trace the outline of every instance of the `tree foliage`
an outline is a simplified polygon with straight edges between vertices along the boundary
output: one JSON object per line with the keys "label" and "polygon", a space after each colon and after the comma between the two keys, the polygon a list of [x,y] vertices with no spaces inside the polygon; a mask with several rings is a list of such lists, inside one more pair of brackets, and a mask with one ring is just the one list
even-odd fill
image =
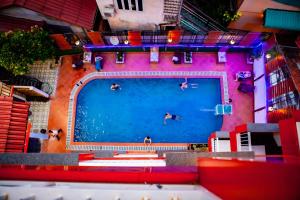
{"label": "tree foliage", "polygon": [[0,33],[0,66],[6,69],[16,75],[21,75],[26,73],[29,69],[29,65],[38,60],[45,61],[45,60],[53,57],[55,53],[55,49],[52,41],[49,37],[47,32],[41,28],[37,26],[33,26],[29,31],[19,30]]}

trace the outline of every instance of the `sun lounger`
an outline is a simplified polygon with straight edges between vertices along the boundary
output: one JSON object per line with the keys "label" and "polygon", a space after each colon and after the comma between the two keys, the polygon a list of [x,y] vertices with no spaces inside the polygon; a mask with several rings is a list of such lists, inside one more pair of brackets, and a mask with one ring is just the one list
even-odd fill
{"label": "sun lounger", "polygon": [[232,105],[230,104],[217,104],[215,108],[215,115],[231,115],[232,113]]}

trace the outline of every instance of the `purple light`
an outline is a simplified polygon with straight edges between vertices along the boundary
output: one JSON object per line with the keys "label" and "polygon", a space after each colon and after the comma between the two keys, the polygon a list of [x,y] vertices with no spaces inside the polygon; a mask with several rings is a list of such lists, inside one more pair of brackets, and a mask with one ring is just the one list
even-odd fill
{"label": "purple light", "polygon": [[[197,48],[219,48],[226,47],[226,45],[208,45],[190,44],[179,44],[175,45],[161,44],[143,44],[145,45],[137,46],[119,45],[107,45],[103,46],[99,45],[84,45],[84,48],[91,49],[100,49],[119,48],[141,48],[145,47],[148,48],[156,46],[157,47],[165,47],[163,48],[173,47],[190,48],[188,47]],[[227,45],[228,47],[233,48],[238,48],[242,49],[251,48],[255,48],[251,46],[247,46],[231,45]]]}

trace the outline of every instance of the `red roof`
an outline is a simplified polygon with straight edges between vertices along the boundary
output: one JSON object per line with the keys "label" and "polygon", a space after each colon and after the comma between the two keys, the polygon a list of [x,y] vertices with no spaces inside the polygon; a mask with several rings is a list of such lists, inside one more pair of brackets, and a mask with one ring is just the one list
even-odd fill
{"label": "red roof", "polygon": [[11,16],[0,15],[0,32],[5,32],[11,30],[19,29],[26,30],[30,30],[30,27],[35,25],[42,26],[43,26],[44,22],[42,21],[35,21],[21,18],[9,17]]}
{"label": "red roof", "polygon": [[28,142],[28,137],[26,137],[27,124],[29,108],[30,105],[28,103],[20,102],[15,102],[12,97],[0,96],[0,111],[1,109],[0,117],[0,152],[26,152],[26,146]]}
{"label": "red roof", "polygon": [[0,8],[11,6],[20,6],[51,17],[68,22],[69,23],[83,27],[88,29],[92,29],[94,21],[95,13],[96,13],[97,5],[95,0],[0,0]]}

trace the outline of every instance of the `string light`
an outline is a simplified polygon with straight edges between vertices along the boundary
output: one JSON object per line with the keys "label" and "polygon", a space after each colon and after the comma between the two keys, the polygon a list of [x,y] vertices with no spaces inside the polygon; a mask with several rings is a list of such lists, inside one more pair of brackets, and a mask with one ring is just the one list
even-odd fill
{"label": "string light", "polygon": [[75,40],[75,45],[79,46],[80,45],[80,41],[78,39],[76,42]]}
{"label": "string light", "polygon": [[268,59],[272,58],[271,57],[271,54],[269,53],[267,53],[265,57]]}

